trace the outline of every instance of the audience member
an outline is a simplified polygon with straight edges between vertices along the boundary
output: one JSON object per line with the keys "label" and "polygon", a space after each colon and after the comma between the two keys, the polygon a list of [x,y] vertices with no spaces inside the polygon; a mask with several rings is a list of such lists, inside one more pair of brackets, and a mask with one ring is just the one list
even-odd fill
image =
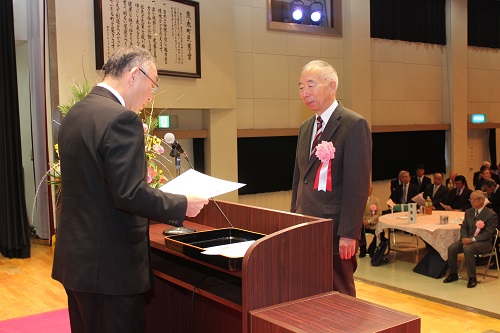
{"label": "audience member", "polygon": [[431,179],[428,177],[423,174],[425,174],[425,170],[424,165],[420,164],[419,163],[416,167],[416,175],[412,177],[411,176],[410,183],[418,186],[418,193],[424,192],[426,186],[431,184]]}
{"label": "audience member", "polygon": [[476,182],[475,186],[475,190],[481,190],[483,182],[487,179],[493,179],[496,183],[500,183],[500,181],[497,175],[494,179],[489,168],[485,166],[482,166],[481,168],[480,179]]}
{"label": "audience member", "polygon": [[474,188],[475,188],[478,181],[481,180],[481,175],[482,171],[481,169],[486,166],[488,168],[490,168],[491,164],[489,161],[483,161],[483,162],[479,171],[476,171],[473,176],[473,184]]}
{"label": "audience member", "polygon": [[485,179],[484,181],[483,179],[482,191],[487,193],[489,203],[486,206],[491,209],[495,211],[495,213],[500,214],[500,191],[498,190],[500,187],[494,180],[490,179]]}
{"label": "audience member", "polygon": [[455,177],[455,188],[450,191],[447,197],[441,202],[444,209],[449,210],[464,211],[471,207],[469,199],[472,192],[470,189],[465,186],[466,180],[463,175],[459,175]]}
{"label": "audience member", "polygon": [[455,186],[454,182],[457,175],[457,172],[453,171],[449,173],[449,178],[446,179],[445,185],[448,189],[455,188]]}
{"label": "audience member", "polygon": [[399,174],[399,178],[401,182],[395,189],[391,196],[391,200],[396,204],[406,204],[413,201],[412,200],[413,197],[419,194],[418,186],[410,183],[410,175],[408,171],[402,170]]}
{"label": "audience member", "polygon": [[434,183],[426,186],[423,196],[425,200],[428,196],[432,201],[433,209],[441,210],[445,209],[441,206],[440,202],[445,201],[449,191],[446,187],[442,185],[443,177],[443,173],[434,173]]}
{"label": "audience member", "polygon": [[397,187],[397,186],[401,184],[401,171],[398,175],[398,178],[391,180],[390,187],[390,191],[391,195],[393,194]]}
{"label": "audience member", "polygon": [[449,274],[442,282],[449,283],[458,280],[457,259],[459,253],[463,253],[469,279],[467,284],[467,288],[473,288],[477,285],[476,272],[476,260],[475,255],[491,251],[492,247],[492,240],[496,231],[497,223],[497,214],[492,210],[486,207],[484,193],[481,191],[477,190],[471,193],[470,199],[472,207],[465,212],[465,218],[461,226],[461,236],[460,240],[450,245],[448,249],[448,256]]}
{"label": "audience member", "polygon": [[374,237],[367,250],[366,237],[366,233],[369,233],[375,235],[375,228],[379,218],[382,214],[381,208],[380,199],[372,195],[373,187],[370,187],[369,194],[365,209],[364,216],[364,224],[362,228],[360,251],[359,257],[361,258],[365,257],[367,252],[372,256],[375,250],[376,246],[376,237]]}

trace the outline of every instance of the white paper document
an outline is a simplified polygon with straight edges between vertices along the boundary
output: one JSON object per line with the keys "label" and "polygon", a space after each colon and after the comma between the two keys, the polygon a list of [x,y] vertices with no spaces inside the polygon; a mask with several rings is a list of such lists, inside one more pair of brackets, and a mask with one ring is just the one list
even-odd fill
{"label": "white paper document", "polygon": [[163,191],[174,194],[194,194],[208,199],[220,195],[236,190],[245,185],[245,184],[223,180],[203,174],[192,169],[188,170],[159,188]]}
{"label": "white paper document", "polygon": [[235,258],[239,258],[243,257],[248,249],[255,241],[251,239],[251,241],[240,242],[236,243],[220,245],[207,248],[201,253],[207,255],[221,255],[226,257]]}
{"label": "white paper document", "polygon": [[425,206],[425,199],[423,197],[423,193],[419,193],[419,194],[415,196],[410,200],[412,200],[420,206]]}

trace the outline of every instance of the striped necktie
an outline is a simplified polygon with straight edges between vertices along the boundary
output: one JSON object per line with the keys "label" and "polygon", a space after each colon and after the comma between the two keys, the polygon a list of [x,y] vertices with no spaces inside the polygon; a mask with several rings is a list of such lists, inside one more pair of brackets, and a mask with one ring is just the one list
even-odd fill
{"label": "striped necktie", "polygon": [[311,157],[313,156],[316,150],[316,148],[318,144],[322,134],[323,121],[321,117],[319,115],[316,120],[317,120],[317,125],[316,134],[313,141],[311,151]]}

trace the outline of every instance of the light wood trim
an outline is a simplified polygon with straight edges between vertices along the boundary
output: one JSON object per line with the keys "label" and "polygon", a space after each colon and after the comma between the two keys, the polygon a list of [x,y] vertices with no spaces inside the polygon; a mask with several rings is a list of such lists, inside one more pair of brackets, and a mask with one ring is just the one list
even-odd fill
{"label": "light wood trim", "polygon": [[451,124],[415,124],[413,125],[374,125],[370,128],[372,133],[395,132],[420,131],[441,130],[447,131],[451,129]]}
{"label": "light wood trim", "polygon": [[476,124],[470,123],[467,124],[467,129],[487,129],[500,128],[500,123],[491,123],[487,122],[487,123]]}
{"label": "light wood trim", "polygon": [[266,137],[289,136],[298,136],[298,128],[275,128],[273,129],[237,129],[237,138],[258,137]]}
{"label": "light wood trim", "polygon": [[208,138],[208,130],[184,130],[162,129],[155,129],[153,134],[157,136],[158,137],[163,138],[166,133],[170,133],[174,134],[175,138],[178,139],[182,139],[203,138]]}

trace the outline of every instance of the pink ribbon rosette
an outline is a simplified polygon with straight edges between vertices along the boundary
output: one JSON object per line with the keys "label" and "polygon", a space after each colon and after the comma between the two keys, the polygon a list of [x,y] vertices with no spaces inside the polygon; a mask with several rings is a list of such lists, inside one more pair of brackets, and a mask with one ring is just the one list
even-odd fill
{"label": "pink ribbon rosette", "polygon": [[474,233],[473,237],[475,237],[479,234],[481,229],[484,228],[485,224],[482,220],[480,220],[476,222],[476,229]]}
{"label": "pink ribbon rosette", "polygon": [[370,210],[372,214],[372,216],[374,216],[376,211],[377,207],[375,204],[371,204],[373,205],[370,205]]}
{"label": "pink ribbon rosette", "polygon": [[315,154],[321,162],[321,163],[317,171],[314,185],[314,189],[316,189],[319,191],[332,191],[331,165],[332,160],[335,156],[335,148],[331,142],[323,141],[317,145]]}

